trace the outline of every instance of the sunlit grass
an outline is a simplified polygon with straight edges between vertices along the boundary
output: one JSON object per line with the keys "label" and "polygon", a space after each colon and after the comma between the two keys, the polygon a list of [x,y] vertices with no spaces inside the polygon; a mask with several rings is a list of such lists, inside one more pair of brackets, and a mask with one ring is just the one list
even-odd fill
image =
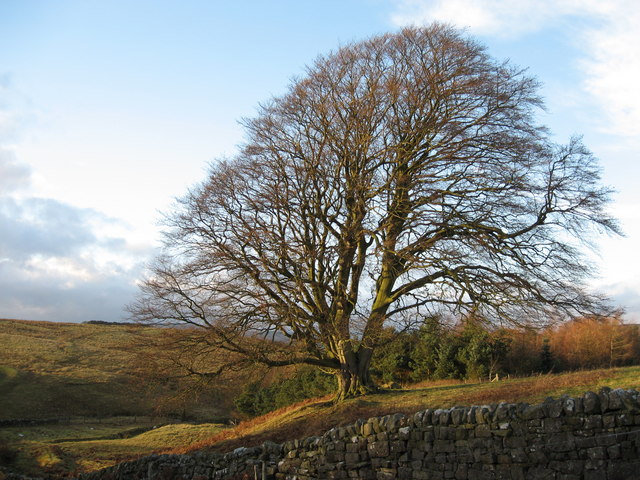
{"label": "sunlit grass", "polygon": [[220,387],[203,389],[196,395],[194,386],[197,382],[184,376],[184,372],[177,370],[166,349],[159,352],[155,342],[169,338],[177,331],[126,324],[119,325],[73,324],[8,320],[0,320],[0,419],[42,419],[76,417],[103,417],[115,415],[133,415],[168,414],[184,416],[201,421],[228,418],[232,395],[221,396],[224,389]]}
{"label": "sunlit grass", "polygon": [[106,467],[125,460],[165,450],[200,441],[213,435],[225,427],[217,424],[200,424],[196,425],[184,424],[174,424],[160,427],[139,435],[125,439],[101,440],[87,440],[75,442],[68,442],[55,444],[66,454],[76,459],[78,470],[87,471]]}
{"label": "sunlit grass", "polygon": [[[43,474],[61,476],[71,473],[80,473],[107,467],[123,461],[197,442],[210,437],[225,427],[218,424],[172,424],[160,426],[155,425],[159,419],[142,418],[138,419],[115,418],[93,423],[78,422],[67,425],[44,425],[29,427],[11,427],[0,430],[0,439],[10,443],[19,454],[12,467],[22,472],[35,475]],[[148,430],[137,434],[141,430]]]}
{"label": "sunlit grass", "polygon": [[[188,452],[200,449],[228,451],[240,446],[258,445],[266,440],[278,442],[320,434],[332,427],[351,424],[358,419],[400,412],[407,414],[428,408],[495,403],[502,401],[538,403],[548,396],[557,397],[563,394],[578,396],[589,390],[598,391],[602,386],[640,389],[640,367],[620,368],[506,379],[493,383],[467,383],[455,380],[426,382],[350,400],[338,405],[333,404],[330,397],[307,400],[242,423],[233,429],[212,423],[167,425],[171,420],[144,416],[152,413],[151,398],[142,396],[134,369],[145,367],[136,363],[136,354],[148,347],[139,339],[167,332],[130,326],[81,325],[40,322],[0,321],[0,419],[55,418],[65,420],[60,424],[0,428],[0,450],[4,445],[17,452],[11,468],[36,476],[52,476],[56,478],[75,472],[91,471],[155,452]],[[207,402],[195,407],[205,409],[197,416],[209,423],[217,414],[220,403]],[[133,417],[113,417],[118,409]]]}
{"label": "sunlit grass", "polygon": [[506,379],[495,383],[467,383],[459,381],[440,381],[432,383],[425,382],[405,390],[388,391],[348,400],[340,404],[332,404],[329,397],[307,401],[272,412],[264,416],[253,419],[203,441],[174,450],[178,454],[200,449],[210,449],[218,451],[226,451],[237,447],[258,445],[266,440],[278,442],[320,434],[335,426],[342,426],[354,423],[357,419],[396,413],[410,414],[428,408],[440,408],[486,404],[504,402],[516,403],[520,402],[537,403],[548,397],[558,397],[564,394],[579,396],[588,391],[598,391],[603,387],[632,389],[640,389],[640,366],[575,372],[555,375],[549,374],[523,378]]}
{"label": "sunlit grass", "polygon": [[[2,419],[49,418],[79,415],[92,416],[109,414],[111,409],[141,414],[150,408],[140,389],[131,388],[135,383],[136,357],[144,346],[143,337],[159,334],[152,329],[146,329],[130,325],[114,326],[79,324],[58,324],[51,322],[32,322],[0,320],[0,410]],[[125,396],[121,394],[123,390],[130,392]]]}
{"label": "sunlit grass", "polygon": [[[467,405],[497,403],[502,401],[538,403],[548,396],[557,397],[564,394],[578,396],[589,390],[596,391],[605,386],[613,388],[640,388],[640,367],[628,367],[509,379],[493,383],[468,383],[457,381],[424,382],[403,390],[392,390],[349,400],[340,404],[332,404],[330,396],[303,401],[242,423],[234,428],[228,428],[215,424],[179,424],[158,426],[158,419],[144,418],[135,419],[119,418],[90,423],[77,422],[66,425],[55,425],[24,428],[14,427],[0,430],[0,440],[11,438],[21,453],[15,466],[26,473],[62,476],[71,472],[79,473],[95,470],[137,457],[159,452],[186,453],[198,450],[228,451],[238,447],[258,445],[267,440],[278,442],[320,434],[333,427],[351,424],[357,420],[399,412],[409,414],[423,409]],[[141,429],[149,430],[135,435]],[[115,438],[122,435],[129,438]]]}

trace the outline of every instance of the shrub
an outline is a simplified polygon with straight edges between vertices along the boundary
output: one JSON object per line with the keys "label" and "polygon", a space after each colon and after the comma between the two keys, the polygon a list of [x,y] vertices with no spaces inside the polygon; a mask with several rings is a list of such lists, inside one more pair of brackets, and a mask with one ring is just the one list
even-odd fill
{"label": "shrub", "polygon": [[261,386],[260,382],[248,384],[241,393],[234,400],[235,407],[240,413],[250,416],[257,416],[287,405],[306,399],[325,395],[336,390],[337,386],[335,377],[312,367],[302,367],[290,378],[268,386]]}

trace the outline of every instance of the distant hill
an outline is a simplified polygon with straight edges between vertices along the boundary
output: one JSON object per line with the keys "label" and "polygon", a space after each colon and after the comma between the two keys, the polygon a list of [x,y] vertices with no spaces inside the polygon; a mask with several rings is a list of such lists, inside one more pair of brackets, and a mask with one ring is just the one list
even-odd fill
{"label": "distant hill", "polygon": [[82,322],[83,324],[98,325],[106,325],[121,326],[125,325],[134,326],[141,326],[139,325],[134,323],[128,322],[112,322],[100,320],[88,320],[90,321]]}
{"label": "distant hill", "polygon": [[155,350],[155,342],[167,336],[168,330],[133,325],[93,321],[81,324],[12,320],[0,320],[0,421],[15,419],[45,419],[76,416],[99,417],[114,415],[149,415],[158,412],[208,420],[228,417],[231,402],[224,386],[218,388],[214,385],[196,392],[191,379],[183,379],[167,357]]}

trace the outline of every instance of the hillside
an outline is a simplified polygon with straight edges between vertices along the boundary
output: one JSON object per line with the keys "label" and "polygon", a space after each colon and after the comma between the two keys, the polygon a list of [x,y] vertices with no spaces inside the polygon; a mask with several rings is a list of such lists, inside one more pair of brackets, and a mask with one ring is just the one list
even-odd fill
{"label": "hillside", "polygon": [[[466,383],[454,381],[419,384],[410,389],[389,391],[350,400],[338,405],[332,404],[329,397],[308,400],[244,422],[233,428],[212,424],[187,425],[179,424],[155,428],[149,423],[142,433],[137,432],[123,419],[102,423],[41,426],[28,428],[12,427],[0,429],[0,441],[14,439],[11,448],[20,452],[11,468],[34,475],[53,474],[57,477],[100,469],[126,460],[154,453],[192,453],[198,451],[228,452],[242,446],[257,446],[268,440],[280,443],[288,440],[318,435],[334,427],[353,424],[356,420],[396,413],[410,414],[428,408],[448,407],[462,405],[481,405],[503,401],[537,403],[549,396],[557,398],[564,394],[579,396],[586,391],[598,391],[603,387],[640,389],[640,367],[627,367],[610,370],[597,370],[505,380],[495,383]],[[18,435],[23,435],[18,442],[14,441]]]}
{"label": "hillside", "polygon": [[[460,381],[423,382],[402,390],[392,390],[335,404],[327,397],[305,401],[241,423],[233,428],[220,424],[218,419],[228,418],[233,397],[250,377],[233,372],[235,382],[227,380],[198,391],[189,380],[176,376],[176,368],[158,345],[169,346],[174,335],[181,338],[189,332],[139,327],[133,325],[70,324],[0,320],[0,464],[33,475],[54,475],[58,477],[95,470],[129,459],[157,452],[229,451],[241,446],[259,445],[267,440],[278,442],[320,434],[333,427],[350,424],[359,419],[395,413],[410,413],[428,408],[507,402],[539,402],[548,396],[579,395],[588,390],[597,391],[603,386],[640,389],[640,367],[593,370],[562,374],[507,379],[492,383],[467,383]],[[191,423],[160,417],[161,413],[187,416]]]}
{"label": "hillside", "polygon": [[220,452],[226,452],[241,446],[256,446],[268,440],[280,443],[288,440],[318,435],[332,428],[352,424],[357,420],[397,413],[410,414],[428,408],[479,405],[503,402],[514,403],[520,402],[537,403],[548,397],[558,398],[562,395],[579,396],[588,391],[598,391],[603,387],[631,389],[640,390],[640,366],[611,369],[604,369],[558,374],[551,374],[502,380],[498,382],[470,383],[455,381],[425,382],[404,390],[393,390],[348,400],[340,404],[333,404],[328,397],[301,402],[240,424],[235,428],[222,431],[208,439],[172,450],[172,453],[187,453],[202,449]]}
{"label": "hillside", "polygon": [[158,350],[159,342],[166,342],[173,335],[181,335],[185,332],[143,327],[129,324],[80,324],[7,320],[0,321],[0,421],[20,419],[25,420],[70,417],[100,417],[118,415],[132,416],[166,414],[205,420],[228,417],[231,406],[223,384],[209,386],[205,391],[189,379],[182,378],[165,350]]}
{"label": "hillside", "polygon": [[[135,368],[134,345],[143,335],[141,331],[130,326],[118,327],[92,325],[2,320],[0,326],[0,402],[2,420],[23,419],[45,419],[66,416],[99,416],[115,411],[141,414],[150,407],[139,390],[132,388]],[[121,394],[123,388],[129,390],[132,398],[124,399]]]}
{"label": "hillside", "polygon": [[[168,347],[173,336],[184,337],[188,332],[142,327],[129,324],[81,324],[8,320],[0,320],[0,465],[10,465],[13,469],[35,475],[52,474],[58,476],[74,471],[94,470],[136,456],[177,446],[210,436],[211,432],[224,427],[218,423],[228,420],[233,397],[239,386],[219,384],[201,385],[188,378],[183,378],[165,349],[160,349],[159,345]],[[200,427],[175,425],[180,419],[203,423]]]}

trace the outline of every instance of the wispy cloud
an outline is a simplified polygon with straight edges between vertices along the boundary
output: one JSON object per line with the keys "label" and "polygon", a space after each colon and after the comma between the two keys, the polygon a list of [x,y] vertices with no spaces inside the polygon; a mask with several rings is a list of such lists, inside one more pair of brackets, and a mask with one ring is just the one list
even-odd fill
{"label": "wispy cloud", "polygon": [[586,47],[585,56],[581,63],[582,68],[586,75],[585,88],[596,99],[607,114],[606,119],[609,123],[604,128],[610,133],[631,137],[640,137],[640,85],[637,80],[640,76],[640,52],[637,48],[640,44],[640,2],[601,2],[610,5],[608,11],[604,12],[598,25],[586,29],[581,36]]}
{"label": "wispy cloud", "polygon": [[504,37],[515,37],[534,32],[564,23],[568,25],[567,17],[580,17],[606,14],[611,10],[604,2],[596,0],[398,0],[396,10],[392,17],[393,22],[399,25],[430,23],[436,21],[450,23],[469,29],[477,34]]}
{"label": "wispy cloud", "polygon": [[598,104],[603,114],[599,117],[599,127],[608,133],[633,138],[640,136],[640,87],[636,79],[640,76],[640,54],[637,47],[640,43],[640,4],[635,0],[621,0],[604,2],[600,0],[398,0],[392,19],[397,25],[424,24],[436,21],[451,23],[468,29],[473,34],[507,38],[513,38],[550,29],[558,29],[565,33],[568,42],[573,42],[583,53],[578,63],[583,75],[582,89]]}

